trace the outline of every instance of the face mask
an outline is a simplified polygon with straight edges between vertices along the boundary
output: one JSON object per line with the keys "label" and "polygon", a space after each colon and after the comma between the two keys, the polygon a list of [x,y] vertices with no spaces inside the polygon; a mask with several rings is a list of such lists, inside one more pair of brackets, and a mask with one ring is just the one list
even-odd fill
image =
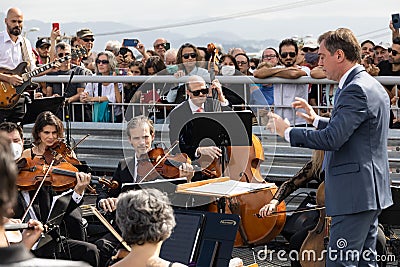
{"label": "face mask", "polygon": [[224,76],[231,76],[235,74],[235,67],[233,66],[225,65],[221,67],[221,74]]}
{"label": "face mask", "polygon": [[22,149],[23,150],[21,145],[17,143],[13,143],[12,141],[11,145],[11,149],[14,157],[14,161],[15,160],[21,157],[22,153]]}
{"label": "face mask", "polygon": [[316,53],[309,53],[309,52],[305,54],[305,61],[308,63],[313,64],[311,63],[316,63],[318,60],[319,55]]}
{"label": "face mask", "polygon": [[173,74],[177,72],[178,70],[178,66],[176,65],[168,65],[167,64],[166,69],[169,74]]}

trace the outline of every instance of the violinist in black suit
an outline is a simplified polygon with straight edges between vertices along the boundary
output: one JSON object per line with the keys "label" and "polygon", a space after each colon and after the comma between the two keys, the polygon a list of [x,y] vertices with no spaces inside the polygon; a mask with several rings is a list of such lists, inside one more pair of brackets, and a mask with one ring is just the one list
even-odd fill
{"label": "violinist in black suit", "polygon": [[[137,164],[142,157],[146,157],[148,152],[152,149],[152,145],[155,135],[155,130],[152,121],[145,116],[142,115],[132,118],[129,122],[127,126],[126,132],[128,139],[134,150],[134,155],[123,159],[119,162],[118,166],[113,176],[113,180],[118,182],[118,188],[105,191],[100,191],[97,201],[99,207],[106,212],[114,212],[116,208],[116,202],[117,198],[121,192],[122,185],[125,183],[141,182],[142,178],[138,173],[138,168],[142,166]],[[119,242],[112,234],[108,234],[95,242],[101,252],[100,266],[105,266],[106,262],[112,256],[115,249],[119,244]],[[193,176],[193,166],[184,162],[179,168],[180,172],[180,177],[187,177],[189,182]],[[156,178],[162,178],[160,175]]]}

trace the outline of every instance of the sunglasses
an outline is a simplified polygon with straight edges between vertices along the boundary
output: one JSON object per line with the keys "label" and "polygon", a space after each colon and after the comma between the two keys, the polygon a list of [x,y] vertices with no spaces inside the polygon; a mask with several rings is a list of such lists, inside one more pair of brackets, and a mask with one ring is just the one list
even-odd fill
{"label": "sunglasses", "polygon": [[69,56],[71,54],[69,53],[60,53],[56,55],[60,58],[61,58],[65,56]]}
{"label": "sunglasses", "polygon": [[388,53],[390,54],[391,52],[393,56],[397,56],[398,53],[399,55],[400,52],[392,49],[393,48],[388,48]]}
{"label": "sunglasses", "polygon": [[209,93],[209,92],[208,88],[204,88],[206,89],[194,90],[196,91],[189,90],[189,92],[190,92],[195,96],[199,96],[201,92],[204,96],[205,95]]}
{"label": "sunglasses", "polygon": [[109,60],[102,60],[96,59],[95,63],[96,61],[96,64],[101,64],[99,63],[105,64],[109,64]]}
{"label": "sunglasses", "polygon": [[189,59],[189,57],[194,58],[198,57],[197,56],[197,54],[195,53],[186,53],[188,54],[184,54],[181,56],[185,59]]}
{"label": "sunglasses", "polygon": [[296,54],[295,52],[283,52],[280,54],[281,58],[287,58],[288,56],[292,58],[293,58],[297,55]]}
{"label": "sunglasses", "polygon": [[83,38],[82,40],[85,42],[94,42],[94,38]]}
{"label": "sunglasses", "polygon": [[155,43],[154,48],[161,48],[165,47],[166,44],[165,43],[159,43],[161,44],[156,44]]}
{"label": "sunglasses", "polygon": [[312,48],[304,47],[306,48],[302,48],[302,51],[306,53],[309,52],[314,52],[318,50],[318,48]]}

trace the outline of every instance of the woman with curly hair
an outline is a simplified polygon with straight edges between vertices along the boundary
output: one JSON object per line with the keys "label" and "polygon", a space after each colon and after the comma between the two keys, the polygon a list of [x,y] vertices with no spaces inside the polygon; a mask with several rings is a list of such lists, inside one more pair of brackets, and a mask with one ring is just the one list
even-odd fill
{"label": "woman with curly hair", "polygon": [[117,201],[116,218],[117,223],[122,233],[122,237],[132,249],[130,253],[121,261],[113,265],[113,267],[133,266],[140,267],[178,267],[187,266],[182,264],[169,262],[159,257],[160,251],[163,241],[167,239],[176,225],[173,210],[166,195],[156,189],[142,189],[144,190],[131,191],[124,193],[119,196]]}

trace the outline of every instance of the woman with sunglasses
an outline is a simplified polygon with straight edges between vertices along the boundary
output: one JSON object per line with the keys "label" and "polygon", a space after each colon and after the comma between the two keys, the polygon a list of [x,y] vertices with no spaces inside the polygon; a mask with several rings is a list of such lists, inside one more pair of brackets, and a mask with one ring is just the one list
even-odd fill
{"label": "woman with sunglasses", "polygon": [[197,47],[189,43],[184,43],[179,49],[177,55],[177,62],[179,69],[175,76],[179,77],[187,75],[191,76],[193,75],[197,75],[207,79],[209,79],[209,74],[207,70],[203,68],[199,67],[199,65],[201,58],[198,51]]}
{"label": "woman with sunglasses", "polygon": [[[80,101],[85,103],[92,102],[103,102],[107,101],[110,103],[122,103],[122,98],[121,94],[123,86],[122,83],[88,83],[84,91],[80,96]],[[95,67],[96,75],[116,75],[115,71],[117,64],[116,58],[112,52],[107,51],[103,51],[98,54],[95,61]],[[115,122],[122,122],[122,115],[121,106],[116,106],[112,105],[112,113],[115,117]]]}

